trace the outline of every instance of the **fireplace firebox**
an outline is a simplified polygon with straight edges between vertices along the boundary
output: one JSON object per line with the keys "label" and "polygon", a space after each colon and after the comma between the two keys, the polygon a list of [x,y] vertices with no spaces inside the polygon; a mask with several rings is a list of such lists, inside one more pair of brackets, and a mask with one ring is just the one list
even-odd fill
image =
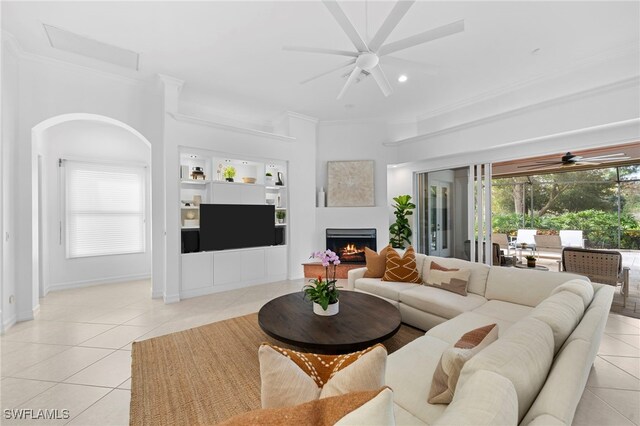
{"label": "fireplace firebox", "polygon": [[326,229],[326,245],[327,249],[334,251],[340,258],[341,263],[366,263],[364,251],[366,246],[372,250],[377,251],[377,234],[376,229],[337,229]]}

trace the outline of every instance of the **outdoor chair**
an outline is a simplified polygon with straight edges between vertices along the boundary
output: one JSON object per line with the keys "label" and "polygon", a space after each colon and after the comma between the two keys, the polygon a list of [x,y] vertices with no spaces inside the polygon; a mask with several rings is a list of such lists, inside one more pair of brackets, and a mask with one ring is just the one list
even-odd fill
{"label": "outdoor chair", "polygon": [[559,270],[578,274],[586,276],[593,282],[617,286],[620,282],[621,286],[621,294],[623,298],[623,307],[626,307],[626,301],[629,290],[629,274],[630,268],[622,266],[622,256],[620,252],[616,251],[584,249],[580,248],[564,248],[562,252],[562,258],[559,265]]}
{"label": "outdoor chair", "polygon": [[561,238],[557,235],[534,235],[536,250],[539,256],[546,254],[554,254],[560,256],[562,249]]}
{"label": "outdoor chair", "polygon": [[561,230],[559,233],[560,238],[562,243],[562,247],[572,247],[585,248],[585,241],[583,238],[583,230]]}
{"label": "outdoor chair", "polygon": [[524,244],[530,247],[535,247],[535,240],[534,236],[538,233],[536,229],[518,229],[515,241],[512,241],[512,246],[516,248],[520,248]]}
{"label": "outdoor chair", "polygon": [[493,233],[491,236],[492,243],[497,244],[499,245],[501,249],[506,249],[506,254],[510,256],[510,250],[511,248],[507,234],[501,233]]}

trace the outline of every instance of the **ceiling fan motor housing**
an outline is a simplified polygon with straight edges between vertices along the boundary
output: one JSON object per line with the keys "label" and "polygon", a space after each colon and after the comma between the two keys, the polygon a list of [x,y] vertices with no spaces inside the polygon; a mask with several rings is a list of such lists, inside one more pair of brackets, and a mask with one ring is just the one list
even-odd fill
{"label": "ceiling fan motor housing", "polygon": [[361,53],[356,60],[356,66],[367,71],[369,71],[379,64],[379,57],[373,53]]}
{"label": "ceiling fan motor housing", "polygon": [[576,158],[577,156],[569,152],[567,152],[561,159],[562,162],[565,163],[570,163],[576,161]]}

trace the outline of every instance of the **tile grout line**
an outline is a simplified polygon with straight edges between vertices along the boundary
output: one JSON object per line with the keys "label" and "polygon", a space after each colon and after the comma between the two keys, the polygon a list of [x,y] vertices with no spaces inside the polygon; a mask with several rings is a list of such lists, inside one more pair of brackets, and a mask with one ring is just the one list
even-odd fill
{"label": "tile grout line", "polygon": [[631,424],[636,425],[638,425],[637,424],[610,404],[608,403],[593,392],[589,390],[590,393],[595,397],[614,411],[624,418],[628,420]]}

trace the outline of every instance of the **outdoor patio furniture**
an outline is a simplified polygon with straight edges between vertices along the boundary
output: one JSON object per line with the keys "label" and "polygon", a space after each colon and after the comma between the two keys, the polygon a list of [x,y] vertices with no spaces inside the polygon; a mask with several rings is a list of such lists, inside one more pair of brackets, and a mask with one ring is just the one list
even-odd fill
{"label": "outdoor patio furniture", "polygon": [[536,250],[539,256],[550,255],[555,255],[559,256],[562,251],[561,237],[557,235],[534,235]]}
{"label": "outdoor patio furniture", "polygon": [[583,230],[561,230],[559,233],[560,238],[562,243],[562,247],[572,247],[585,248],[585,241],[583,238]]}
{"label": "outdoor patio furniture", "polygon": [[622,257],[621,253],[617,251],[584,249],[580,248],[564,248],[562,252],[562,259],[559,266],[562,271],[585,275],[593,282],[616,286],[621,283],[621,294],[623,297],[623,306],[626,307],[626,300],[629,290],[629,274],[630,268],[622,266]]}
{"label": "outdoor patio furniture", "polygon": [[507,234],[501,233],[493,233],[491,237],[492,243],[500,245],[500,249],[506,250],[506,254],[510,256],[510,252],[511,248]]}
{"label": "outdoor patio furniture", "polygon": [[535,247],[535,239],[534,237],[537,233],[537,229],[518,229],[516,239],[511,243],[513,247],[518,248],[525,244],[530,247]]}

